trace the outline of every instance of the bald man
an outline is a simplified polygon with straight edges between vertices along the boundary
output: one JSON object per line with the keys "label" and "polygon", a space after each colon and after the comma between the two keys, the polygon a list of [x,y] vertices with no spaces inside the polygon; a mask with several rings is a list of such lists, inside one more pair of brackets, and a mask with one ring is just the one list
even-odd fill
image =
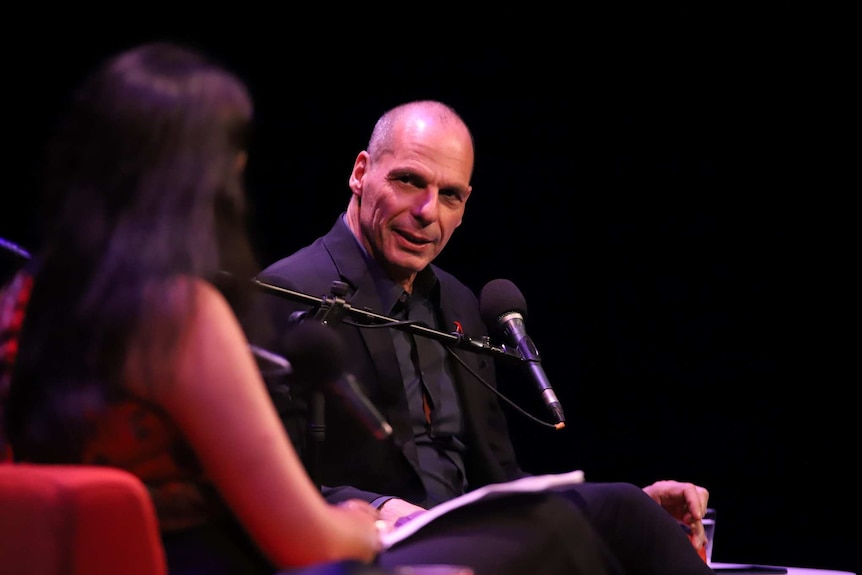
{"label": "bald man", "polygon": [[[351,193],[346,211],[338,216],[331,230],[309,245],[267,267],[257,276],[261,282],[316,296],[329,293],[334,280],[347,284],[345,299],[353,308],[370,310],[398,320],[421,322],[435,330],[451,333],[457,325],[473,338],[487,335],[476,295],[462,282],[433,263],[461,224],[471,192],[474,151],[472,134],[457,112],[440,101],[407,102],[383,113],[375,125],[366,149],[357,154],[348,182]],[[498,397],[477,379],[496,389],[495,365],[491,356],[453,349],[402,329],[364,327],[349,319],[332,323],[348,349],[347,370],[361,381],[370,399],[394,430],[390,441],[378,441],[339,402],[325,401],[325,439],[315,456],[313,473],[331,502],[359,499],[373,503],[390,526],[402,522],[431,507],[479,487],[529,475],[519,468]],[[699,552],[704,543],[701,519],[709,498],[707,490],[694,484],[668,480],[642,488],[626,483],[586,483],[560,491],[567,513],[584,515],[606,565],[612,572],[673,575],[711,574]],[[308,306],[264,293],[267,309],[286,333]],[[542,521],[535,518],[521,527],[524,537],[549,537],[529,530]],[[287,429],[300,430],[308,423],[291,420]],[[586,535],[570,532],[569,542]]]}

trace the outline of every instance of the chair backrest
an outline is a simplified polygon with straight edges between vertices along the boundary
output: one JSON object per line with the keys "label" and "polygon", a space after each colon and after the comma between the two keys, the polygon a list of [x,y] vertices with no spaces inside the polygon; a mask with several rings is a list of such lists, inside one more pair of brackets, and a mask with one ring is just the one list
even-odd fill
{"label": "chair backrest", "polygon": [[15,463],[0,463],[0,573],[55,575],[167,575],[167,564],[153,504],[142,482],[132,474],[115,468],[81,465],[50,465]]}

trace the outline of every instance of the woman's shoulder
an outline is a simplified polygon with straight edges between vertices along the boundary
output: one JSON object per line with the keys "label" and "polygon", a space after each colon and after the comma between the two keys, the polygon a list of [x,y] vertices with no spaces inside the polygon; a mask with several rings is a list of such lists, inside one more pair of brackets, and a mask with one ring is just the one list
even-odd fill
{"label": "woman's shoulder", "polygon": [[146,316],[153,318],[164,317],[172,321],[180,317],[193,317],[202,314],[222,311],[229,306],[224,296],[214,284],[200,277],[189,275],[177,275],[164,280],[150,282],[144,289],[144,305],[147,312]]}
{"label": "woman's shoulder", "polygon": [[[219,290],[211,283],[201,278],[190,276],[178,276],[150,284],[145,288],[143,319],[129,358],[129,382],[132,392],[164,390],[174,387],[182,371],[181,366],[210,359],[219,342],[226,340],[236,341],[239,337],[236,319],[231,308]],[[143,369],[155,363],[159,366]],[[163,383],[174,382],[166,387]]]}

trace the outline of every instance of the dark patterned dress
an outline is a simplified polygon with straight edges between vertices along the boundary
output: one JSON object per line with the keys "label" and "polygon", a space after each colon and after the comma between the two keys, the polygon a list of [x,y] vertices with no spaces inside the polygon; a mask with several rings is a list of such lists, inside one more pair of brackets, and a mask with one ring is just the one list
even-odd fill
{"label": "dark patterned dress", "polygon": [[[147,487],[156,506],[162,531],[172,531],[198,525],[227,515],[227,510],[217,493],[204,476],[193,454],[170,418],[158,406],[127,395],[94,415],[94,432],[84,447],[80,463],[117,467],[135,474]],[[20,271],[0,293],[0,423],[3,424],[5,399],[8,395],[26,309],[33,286],[33,277],[28,271]],[[0,426],[0,459],[14,460],[14,450],[4,438],[4,426]]]}

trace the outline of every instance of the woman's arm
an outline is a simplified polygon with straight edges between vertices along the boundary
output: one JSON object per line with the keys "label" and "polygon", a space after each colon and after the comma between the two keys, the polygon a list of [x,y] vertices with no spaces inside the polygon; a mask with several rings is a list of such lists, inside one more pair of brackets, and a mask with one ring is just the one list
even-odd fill
{"label": "woman's arm", "polygon": [[278,417],[236,317],[220,293],[208,283],[198,280],[194,281],[195,309],[181,333],[175,353],[173,373],[165,381],[149,386],[136,382],[134,364],[147,358],[130,359],[130,385],[135,393],[147,395],[171,416],[196,454],[204,469],[240,522],[265,554],[278,568],[344,559],[372,560],[379,546],[374,513],[350,507],[329,506],[310,479],[296,453]]}

